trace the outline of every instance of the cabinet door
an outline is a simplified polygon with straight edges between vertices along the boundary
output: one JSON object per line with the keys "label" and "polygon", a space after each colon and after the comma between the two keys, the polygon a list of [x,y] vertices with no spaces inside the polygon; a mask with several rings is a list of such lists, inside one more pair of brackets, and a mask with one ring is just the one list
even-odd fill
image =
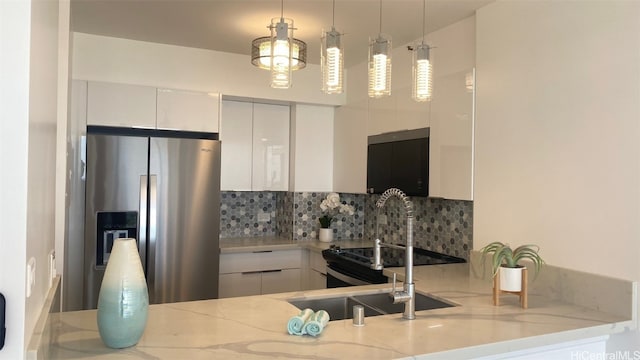
{"label": "cabinet door", "polygon": [[267,190],[278,191],[288,191],[289,165],[289,127],[290,111],[289,106],[262,104],[254,104],[253,121],[253,157],[252,190],[257,191]]}
{"label": "cabinet door", "polygon": [[[448,75],[434,79],[434,95],[431,106],[432,112],[431,119],[429,191],[430,195],[449,199],[466,200],[473,200],[473,138],[474,116],[473,69]],[[468,81],[471,89],[467,88]]]}
{"label": "cabinet door", "polygon": [[156,128],[156,89],[152,87],[133,85],[88,81],[87,98],[87,125],[95,125],[125,127]]}
{"label": "cabinet door", "polygon": [[220,95],[216,93],[209,93],[188,91],[169,89],[157,89],[157,129],[179,130],[217,133],[219,129]]}
{"label": "cabinet door", "polygon": [[291,158],[290,179],[293,179],[290,185],[291,190],[297,192],[331,192],[333,188],[333,150],[334,118],[334,108],[329,106],[298,104],[291,107],[291,128],[292,132],[290,150],[295,156]]}
{"label": "cabinet door", "polygon": [[301,269],[297,268],[298,269],[287,269],[268,271],[262,272],[262,294],[268,294],[285,292],[298,291],[301,289]]}
{"label": "cabinet door", "polygon": [[325,289],[326,287],[326,277],[327,275],[311,269],[310,271],[309,278],[309,286],[308,288],[312,290],[315,289]]}
{"label": "cabinet door", "polygon": [[250,191],[252,188],[252,163],[253,129],[252,131],[253,103],[230,101],[224,100],[222,104],[220,133],[221,147],[221,190],[226,191],[232,190],[241,191]]}
{"label": "cabinet door", "polygon": [[249,272],[245,273],[239,273],[219,274],[219,298],[224,298],[242,296],[259,295],[261,292],[261,279],[262,277],[260,272]]}
{"label": "cabinet door", "polygon": [[310,268],[322,274],[326,274],[326,270],[327,264],[326,260],[323,258],[322,253],[318,252],[310,251]]}

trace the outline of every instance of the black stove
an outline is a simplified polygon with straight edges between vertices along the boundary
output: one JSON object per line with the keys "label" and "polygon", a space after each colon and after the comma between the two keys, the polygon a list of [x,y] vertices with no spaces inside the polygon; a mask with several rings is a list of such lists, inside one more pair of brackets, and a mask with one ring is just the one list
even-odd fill
{"label": "black stove", "polygon": [[[332,244],[330,248],[322,251],[323,258],[327,261],[327,287],[331,288],[335,287],[370,284],[388,283],[388,278],[382,274],[382,270],[376,270],[369,268],[372,262],[374,247],[354,248],[343,249]],[[457,257],[418,248],[413,248],[414,266],[447,264],[456,263],[462,263],[466,262],[464,259]],[[401,249],[384,247],[380,249],[384,267],[400,267],[404,266],[405,261],[405,251]]]}

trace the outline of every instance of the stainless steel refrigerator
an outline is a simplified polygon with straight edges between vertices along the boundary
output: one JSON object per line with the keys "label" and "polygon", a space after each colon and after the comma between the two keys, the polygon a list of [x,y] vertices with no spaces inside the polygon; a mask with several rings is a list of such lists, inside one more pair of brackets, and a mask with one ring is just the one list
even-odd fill
{"label": "stainless steel refrigerator", "polygon": [[87,132],[86,165],[85,241],[83,305],[86,310],[96,308],[99,290],[114,239],[121,237],[136,237],[148,285],[150,304],[218,298],[220,179],[220,145],[216,134],[170,132],[138,129],[121,130],[113,128],[89,127]]}

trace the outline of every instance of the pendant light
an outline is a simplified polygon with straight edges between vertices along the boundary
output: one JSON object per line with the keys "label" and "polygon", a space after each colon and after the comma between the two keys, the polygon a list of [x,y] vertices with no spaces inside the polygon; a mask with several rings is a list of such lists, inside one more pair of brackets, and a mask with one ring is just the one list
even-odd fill
{"label": "pendant light", "polygon": [[271,87],[287,89],[291,86],[291,71],[301,69],[306,66],[306,43],[293,37],[293,33],[294,27],[292,19],[284,18],[283,13],[283,0],[281,0],[281,14],[280,18],[273,18],[268,28],[272,31],[270,36],[257,38],[252,41],[252,64],[260,68],[270,70],[271,74]]}
{"label": "pendant light", "polygon": [[323,31],[323,35],[321,39],[321,61],[322,83],[322,91],[327,94],[341,94],[343,90],[344,67],[343,62],[344,53],[341,39],[341,35],[335,28],[335,0],[333,0],[332,26],[330,31]]}
{"label": "pendant light", "polygon": [[374,98],[378,98],[391,95],[391,37],[386,35],[382,34],[382,0],[380,0],[380,24],[378,36],[374,39],[370,38],[369,45],[368,74],[368,96]]}
{"label": "pendant light", "polygon": [[423,21],[422,42],[418,45],[414,47],[413,54],[413,86],[412,97],[415,101],[420,102],[430,101],[432,96],[433,73],[432,64],[430,60],[430,47],[424,42],[425,30],[425,20],[426,0],[423,0]]}

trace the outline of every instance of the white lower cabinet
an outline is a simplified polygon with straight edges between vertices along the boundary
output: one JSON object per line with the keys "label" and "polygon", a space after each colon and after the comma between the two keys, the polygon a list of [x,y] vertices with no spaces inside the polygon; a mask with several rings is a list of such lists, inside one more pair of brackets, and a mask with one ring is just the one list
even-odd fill
{"label": "white lower cabinet", "polygon": [[242,296],[257,295],[261,294],[261,272],[248,272],[246,273],[238,273],[220,274],[219,279],[219,298],[235,297]]}
{"label": "white lower cabinet", "polygon": [[301,278],[302,250],[295,249],[293,250],[282,250],[236,253],[222,253],[220,259],[219,292],[219,298],[266,294],[301,290]]}
{"label": "white lower cabinet", "polygon": [[262,272],[261,285],[261,294],[268,294],[285,292],[298,291],[301,289],[301,268],[295,269],[287,269],[267,271]]}
{"label": "white lower cabinet", "polygon": [[326,288],[326,262],[323,257],[321,253],[311,250],[307,250],[308,254],[308,267],[306,272],[307,276],[305,289],[311,290],[318,289],[322,289]]}

